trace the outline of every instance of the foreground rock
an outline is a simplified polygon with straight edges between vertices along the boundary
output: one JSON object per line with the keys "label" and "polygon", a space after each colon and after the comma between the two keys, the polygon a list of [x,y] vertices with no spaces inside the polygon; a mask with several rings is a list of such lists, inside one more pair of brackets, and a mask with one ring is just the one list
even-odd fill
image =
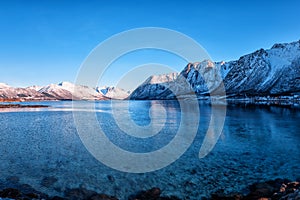
{"label": "foreground rock", "polygon": [[[269,181],[256,183],[249,186],[248,189],[249,190],[248,194],[235,193],[231,194],[223,194],[221,190],[213,194],[208,198],[203,197],[199,199],[206,200],[273,200],[300,200],[300,183],[296,181],[292,182],[286,179],[277,179]],[[104,194],[98,193],[94,191],[83,188],[79,188],[67,189],[64,192],[64,197],[57,197],[59,196],[49,197],[48,195],[35,190],[31,186],[26,184],[22,184],[17,188],[6,188],[0,191],[0,200],[9,200],[13,199],[22,200],[32,200],[30,199],[39,200],[118,200],[118,198],[116,197]],[[173,196],[162,196],[162,192],[160,188],[155,187],[148,190],[139,191],[135,194],[129,196],[127,200],[180,200],[180,198]],[[14,177],[10,177],[11,181],[18,181]],[[188,196],[184,199],[190,199]],[[121,199],[125,199],[125,197],[120,197]]]}
{"label": "foreground rock", "polygon": [[33,199],[38,200],[119,200],[115,197],[114,197],[104,194],[100,194],[93,191],[82,188],[68,189],[65,192],[65,197],[57,197],[59,196],[50,197],[47,195],[43,193],[39,192],[28,186],[28,188],[24,190],[24,189],[7,188],[0,191],[0,200],[3,198],[21,200],[29,200]]}
{"label": "foreground rock", "polygon": [[152,188],[152,189],[144,191],[141,191],[134,195],[132,195],[127,199],[130,200],[181,200],[178,197],[174,196],[167,197],[163,196],[161,196],[161,192],[160,188]]}
{"label": "foreground rock", "polygon": [[6,198],[20,200],[37,199],[49,199],[48,195],[45,194],[38,191],[37,191],[30,186],[26,184],[24,184],[23,183],[22,188],[18,189],[12,188],[7,188],[0,191],[0,197],[2,198]]}
{"label": "foreground rock", "polygon": [[298,182],[290,182],[289,180],[285,179],[277,179],[271,181],[256,183],[249,186],[249,190],[250,190],[249,194],[245,195],[239,194],[239,193],[227,195],[220,193],[216,193],[211,195],[211,200],[300,200],[300,193],[299,191],[300,187],[300,183]]}
{"label": "foreground rock", "polygon": [[67,189],[65,192],[65,198],[63,199],[74,200],[119,200],[115,197],[104,194],[100,194],[94,191],[85,189],[86,188],[77,188],[73,189]]}

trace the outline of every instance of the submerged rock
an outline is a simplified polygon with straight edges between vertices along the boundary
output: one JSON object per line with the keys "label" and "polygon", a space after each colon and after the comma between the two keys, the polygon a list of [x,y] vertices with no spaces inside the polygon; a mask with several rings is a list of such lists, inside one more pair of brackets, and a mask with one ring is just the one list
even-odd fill
{"label": "submerged rock", "polygon": [[152,188],[152,189],[144,191],[142,191],[135,197],[138,199],[156,199],[160,197],[161,193],[161,192],[160,188]]}
{"label": "submerged rock", "polygon": [[65,192],[65,198],[69,200],[119,200],[115,197],[104,194],[100,194],[94,191],[83,188],[77,188],[73,189],[67,189]]}
{"label": "submerged rock", "polygon": [[92,196],[88,199],[91,200],[119,200],[117,198],[110,196],[109,196],[105,194],[97,194]]}
{"label": "submerged rock", "polygon": [[180,200],[179,198],[174,196],[166,197],[161,197],[161,189],[156,187],[152,188],[153,189],[138,192],[136,195],[132,195],[127,199],[132,200]]}
{"label": "submerged rock", "polygon": [[93,191],[83,188],[76,188],[74,189],[67,189],[65,192],[65,196],[67,199],[74,200],[81,200],[88,199],[92,196],[98,194],[94,191]]}
{"label": "submerged rock", "polygon": [[114,182],[115,180],[115,179],[112,175],[108,175],[107,177],[110,182]]}
{"label": "submerged rock", "polygon": [[58,179],[53,176],[49,176],[51,177],[44,177],[41,182],[41,185],[48,188],[49,187],[53,185],[54,183],[58,181]]}
{"label": "submerged rock", "polygon": [[13,183],[18,183],[19,181],[19,177],[15,176],[10,176],[6,178],[7,181]]}

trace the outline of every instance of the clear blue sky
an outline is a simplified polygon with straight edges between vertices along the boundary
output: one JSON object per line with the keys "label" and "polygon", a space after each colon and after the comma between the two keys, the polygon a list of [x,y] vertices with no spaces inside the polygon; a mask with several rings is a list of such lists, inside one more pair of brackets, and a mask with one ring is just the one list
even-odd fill
{"label": "clear blue sky", "polygon": [[[229,60],[237,59],[241,56],[261,48],[270,48],[274,43],[295,41],[300,39],[300,0],[288,0],[278,1],[274,0],[266,1],[251,0],[245,1],[231,1],[197,0],[193,1],[159,0],[109,0],[87,1],[40,0],[32,1],[0,0],[0,81],[15,86],[43,85],[59,82],[63,80],[73,81],[81,64],[91,50],[104,40],[113,35],[129,29],[143,27],[162,27],[172,29],[183,33],[193,38],[205,48],[214,61]],[[182,69],[185,63],[163,54],[150,52],[138,56],[125,59],[123,63],[119,60],[119,65],[128,70],[131,66],[145,62],[162,62],[170,65],[178,70]],[[117,69],[105,83],[107,85],[112,85],[119,75]]]}

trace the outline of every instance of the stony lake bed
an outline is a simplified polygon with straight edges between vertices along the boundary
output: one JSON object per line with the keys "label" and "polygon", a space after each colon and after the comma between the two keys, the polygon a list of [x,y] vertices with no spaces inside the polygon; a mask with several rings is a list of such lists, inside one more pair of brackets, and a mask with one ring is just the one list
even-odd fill
{"label": "stony lake bed", "polygon": [[[252,186],[259,182],[268,183],[260,187],[269,188],[268,199],[284,184],[299,180],[300,168],[300,130],[298,124],[300,120],[300,115],[297,108],[290,108],[274,106],[228,106],[225,122],[222,133],[215,147],[206,157],[199,159],[198,154],[209,123],[211,111],[210,106],[205,104],[200,104],[200,124],[197,135],[192,145],[180,158],[170,165],[160,170],[144,173],[126,173],[109,168],[94,158],[87,150],[77,134],[72,112],[76,110],[84,115],[85,104],[90,104],[94,102],[83,102],[80,107],[75,109],[70,102],[43,102],[44,108],[8,111],[0,113],[1,124],[1,172],[0,181],[1,191],[10,188],[16,188],[22,197],[26,198],[26,191],[33,194],[42,195],[46,198],[59,197],[73,199],[80,198],[69,195],[84,195],[83,199],[88,199],[95,195],[102,198],[130,199],[139,194],[135,199],[143,199],[143,195],[156,199],[176,199],[235,198],[229,195],[238,194],[244,198],[258,188]],[[174,125],[180,122],[180,106],[174,101],[134,101],[130,102],[133,111],[132,118],[138,124],[147,124],[149,120],[149,109],[163,109],[154,105],[161,104],[169,113],[167,122],[172,122],[173,126],[168,126],[163,129],[160,137],[143,143],[143,145],[131,141],[117,128],[112,115],[110,101],[95,102],[96,115],[100,124],[114,143],[121,146],[125,143],[129,151],[151,151],[159,148],[168,143],[174,136],[178,127]],[[41,104],[40,102],[25,102],[20,104],[33,105]],[[119,102],[118,106],[123,107],[123,103]],[[136,111],[140,115],[133,115]],[[273,185],[271,190],[268,184]],[[6,190],[6,194],[10,192]]]}

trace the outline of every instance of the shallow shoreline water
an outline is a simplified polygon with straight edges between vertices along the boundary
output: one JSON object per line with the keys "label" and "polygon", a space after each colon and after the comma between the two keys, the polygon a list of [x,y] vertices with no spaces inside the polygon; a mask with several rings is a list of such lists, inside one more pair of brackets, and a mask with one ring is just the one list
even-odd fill
{"label": "shallow shoreline water", "polygon": [[[73,119],[71,102],[43,102],[51,107],[43,108],[33,112],[29,111],[0,113],[1,125],[0,129],[1,135],[0,148],[1,156],[0,167],[1,171],[0,178],[3,182],[10,176],[18,176],[21,184],[25,183],[50,196],[62,196],[68,188],[84,188],[111,196],[115,196],[123,200],[140,190],[148,190],[154,187],[161,188],[162,196],[176,196],[181,199],[198,199],[205,198],[221,190],[226,194],[238,191],[245,193],[244,189],[256,182],[285,177],[291,180],[296,180],[300,173],[299,160],[300,139],[298,122],[300,118],[298,110],[279,107],[242,107],[228,106],[224,129],[213,151],[202,159],[198,159],[198,153],[209,123],[211,109],[207,104],[200,105],[201,116],[199,130],[194,142],[185,154],[175,162],[162,170],[141,174],[122,173],[105,166],[89,154],[78,137]],[[132,151],[150,151],[161,147],[174,137],[177,129],[176,125],[180,120],[180,109],[176,103],[171,101],[132,101],[131,117],[138,124],[146,124],[149,120],[149,108],[156,109],[162,109],[157,104],[163,105],[169,113],[167,128],[153,140],[135,143],[127,138],[126,134],[115,128],[109,101],[95,103],[96,114],[100,124],[114,143]],[[82,106],[78,112],[84,115],[88,111],[84,111],[85,104],[94,102],[80,102]],[[154,119],[159,121],[159,115],[153,115]],[[119,102],[118,106],[123,109],[123,103]],[[161,110],[151,110],[156,113]]]}

